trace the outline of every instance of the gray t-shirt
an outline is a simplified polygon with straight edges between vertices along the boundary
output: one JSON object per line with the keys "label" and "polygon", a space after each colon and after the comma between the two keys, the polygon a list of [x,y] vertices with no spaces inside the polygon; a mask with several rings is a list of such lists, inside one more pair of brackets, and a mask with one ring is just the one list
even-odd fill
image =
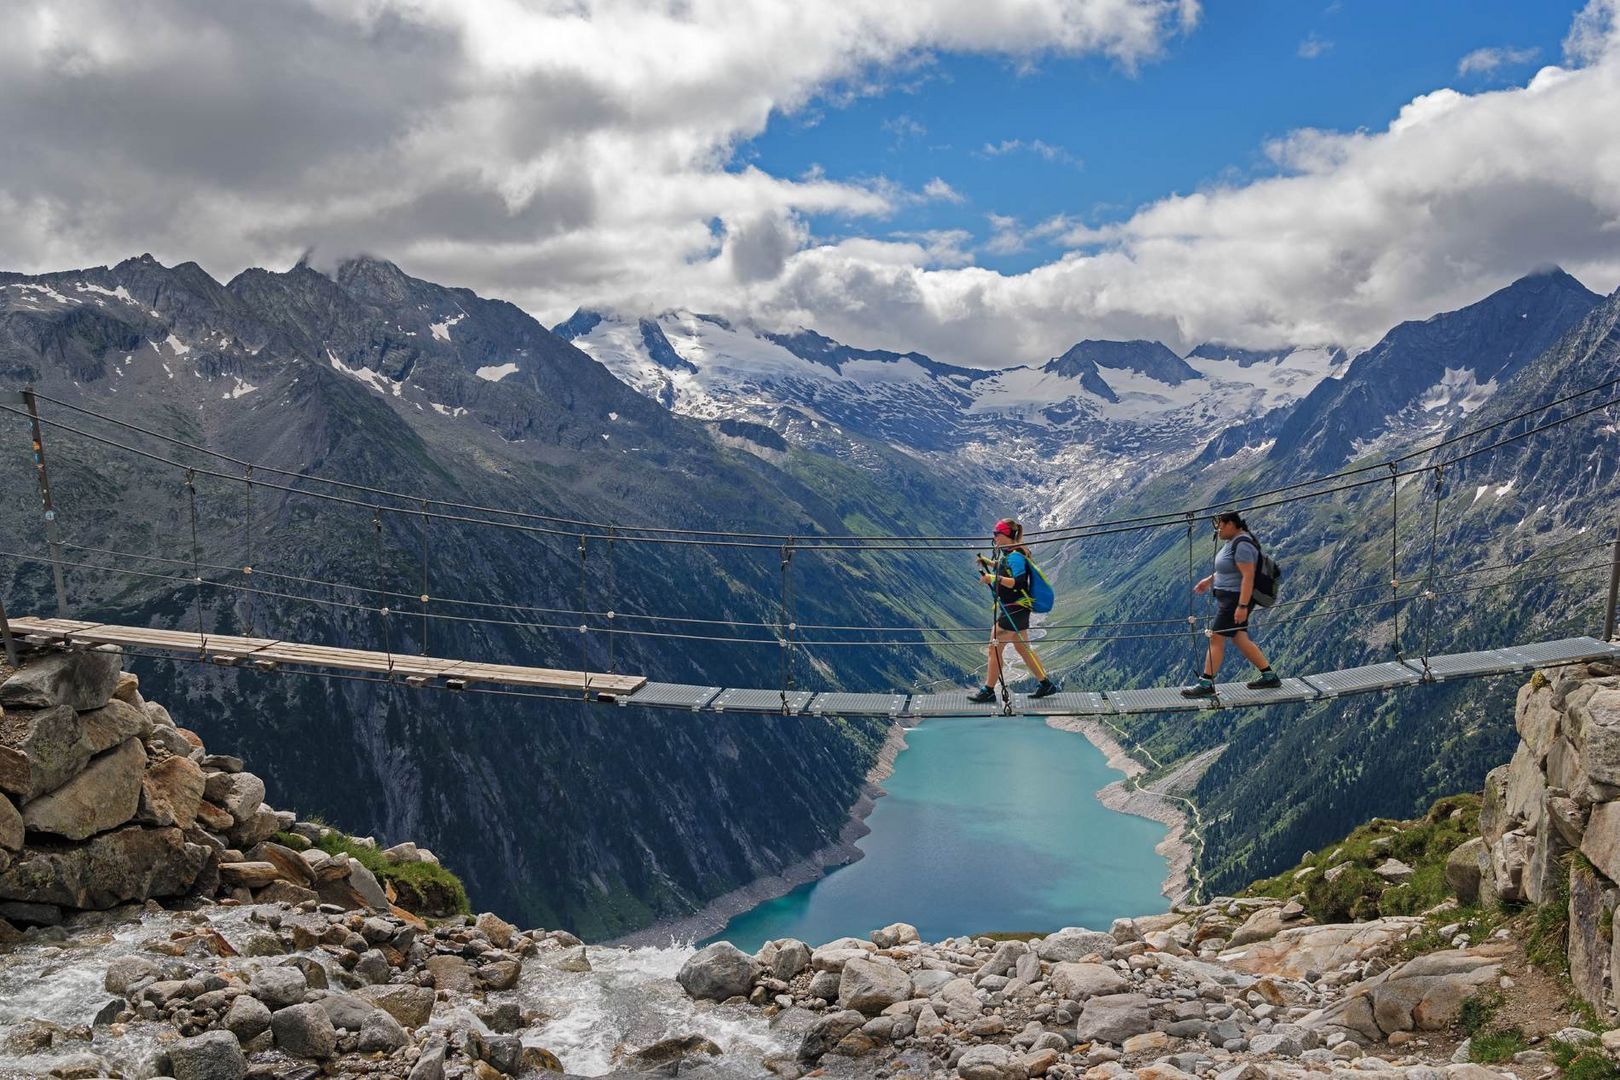
{"label": "gray t-shirt", "polygon": [[1253,564],[1258,562],[1259,551],[1257,543],[1246,533],[1242,533],[1223,545],[1216,555],[1213,587],[1219,590],[1237,592],[1241,591],[1242,577],[1239,563]]}

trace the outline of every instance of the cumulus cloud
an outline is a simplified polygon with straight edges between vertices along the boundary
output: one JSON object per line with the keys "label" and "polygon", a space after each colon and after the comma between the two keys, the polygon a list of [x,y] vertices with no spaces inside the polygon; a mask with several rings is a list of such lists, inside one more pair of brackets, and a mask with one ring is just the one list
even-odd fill
{"label": "cumulus cloud", "polygon": [[[794,178],[769,174],[737,153],[770,122],[926,69],[928,55],[963,50],[1020,60],[1057,53],[1105,55],[1130,70],[1197,23],[1193,0],[982,0],[901,6],[885,0],[275,0],[220,5],[203,0],[29,0],[13,8],[0,44],[0,144],[24,150],[0,158],[0,267],[37,271],[112,260],[145,250],[227,275],[248,264],[288,266],[311,244],[327,255],[365,250],[392,257],[410,272],[511,299],[548,318],[585,304],[643,311],[682,306],[817,328],[854,344],[921,349],[943,358],[985,365],[1045,358],[1084,337],[1155,337],[1182,348],[1208,337],[1245,345],[1370,342],[1395,322],[1466,303],[1537,265],[1555,261],[1604,291],[1620,283],[1620,68],[1614,0],[1592,0],[1571,26],[1563,66],[1545,68],[1524,84],[1471,94],[1440,87],[1411,101],[1380,130],[1292,132],[1266,147],[1276,175],[1215,184],[1148,203],[1121,219],[992,219],[987,253],[1050,245],[1054,260],[1017,275],[976,266],[966,230],[898,233],[890,219],[900,208],[961,197],[943,176],[912,190],[885,179],[837,180],[814,168]],[[1013,139],[983,153],[1043,153]],[[812,222],[837,220],[841,236],[816,235]]]}
{"label": "cumulus cloud", "polygon": [[1457,67],[1457,74],[1461,76],[1472,74],[1490,74],[1505,66],[1514,66],[1532,61],[1539,55],[1539,48],[1484,47],[1471,51],[1460,60]]}
{"label": "cumulus cloud", "polygon": [[[746,287],[774,275],[806,236],[802,221],[824,213],[882,221],[907,195],[881,177],[859,182],[774,176],[736,160],[736,149],[776,118],[917,76],[934,52],[973,52],[1017,59],[1100,53],[1128,69],[1158,54],[1167,38],[1196,24],[1198,0],[1000,0],[904,5],[878,0],[275,0],[235,5],[192,0],[18,0],[0,39],[0,144],[24,150],[0,158],[0,267],[35,271],[105,261],[148,250],[168,260],[195,259],[221,275],[251,264],[287,265],[311,244],[326,252],[376,251],[425,276],[470,285],[544,311],[579,301],[650,299],[664,287]],[[919,197],[948,200],[953,193],[942,179]]]}

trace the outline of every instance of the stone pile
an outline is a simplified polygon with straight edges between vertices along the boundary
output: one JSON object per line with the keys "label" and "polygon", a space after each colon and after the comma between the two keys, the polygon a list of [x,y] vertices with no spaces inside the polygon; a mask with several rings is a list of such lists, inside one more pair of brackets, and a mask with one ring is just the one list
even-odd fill
{"label": "stone pile", "polygon": [[1142,1080],[1256,1080],[1325,1074],[1417,1080],[1482,1080],[1499,1075],[1478,1066],[1422,1057],[1426,1033],[1452,1026],[1467,998],[1498,983],[1505,946],[1499,942],[1397,962],[1398,946],[1422,930],[1421,918],[1394,918],[1359,924],[1312,926],[1296,904],[1264,899],[1224,899],[1154,917],[1117,921],[1107,933],[1075,928],[1028,941],[956,938],[929,945],[905,924],[814,948],[795,940],[772,941],[752,957],[723,942],[709,946],[690,959],[677,978],[691,997],[758,1005],[784,1023],[797,1012],[811,1014],[796,1056],[768,1062],[778,1076],[796,1078],[823,1067],[832,1075],[900,1074],[966,1080],[1025,1080],[1030,1077]]}
{"label": "stone pile", "polygon": [[1514,718],[1520,741],[1510,764],[1495,769],[1487,776],[1480,818],[1481,836],[1458,847],[1447,862],[1447,880],[1462,901],[1490,906],[1528,902],[1568,904],[1570,976],[1579,994],[1601,1013],[1620,1004],[1620,945],[1612,931],[1613,912],[1620,903],[1620,684],[1620,667],[1606,663],[1572,666],[1536,674],[1518,693]]}
{"label": "stone pile", "polygon": [[[111,997],[88,1030],[72,1032],[36,1020],[9,1031],[4,1048],[14,1054],[100,1038],[115,1045],[134,1024],[156,1025],[159,1049],[124,1076],[172,1077],[176,1080],[304,1080],[319,1076],[378,1076],[415,1080],[555,1076],[563,1067],[548,1050],[523,1044],[519,1032],[542,1019],[507,999],[491,1003],[486,996],[515,987],[529,957],[557,967],[582,944],[566,932],[520,931],[491,913],[428,929],[411,918],[353,912],[307,902],[295,908],[279,903],[254,906],[245,918],[223,931],[216,925],[219,906],[179,914],[189,928],[145,941],[139,950],[117,958],[105,969],[104,988]],[[108,1061],[86,1051],[52,1074],[120,1075]],[[455,1021],[471,1010],[480,1022]],[[68,942],[63,927],[47,931]],[[642,1053],[672,1053],[653,1046]]]}
{"label": "stone pile", "polygon": [[[97,910],[153,898],[219,898],[237,902],[321,903],[382,913],[391,908],[389,893],[361,862],[313,848],[328,830],[266,804],[264,783],[233,756],[208,753],[197,734],[177,726],[164,706],[141,698],[137,676],[123,671],[121,649],[104,647],[81,651],[34,653],[0,685],[0,941],[15,939],[19,927],[56,924],[74,910]],[[389,850],[399,860],[433,859],[432,854],[407,844]],[[293,835],[302,851],[272,841],[278,832]]]}

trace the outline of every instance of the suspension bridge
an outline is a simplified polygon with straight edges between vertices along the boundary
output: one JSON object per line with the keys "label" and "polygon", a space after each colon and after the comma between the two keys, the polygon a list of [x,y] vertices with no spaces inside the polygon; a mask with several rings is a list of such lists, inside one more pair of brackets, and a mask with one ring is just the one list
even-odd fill
{"label": "suspension bridge", "polygon": [[[1582,550],[1604,550],[1608,558],[1571,568],[1480,585],[1455,583],[1470,574],[1524,569],[1519,562],[1448,572],[1450,588],[1442,590],[1438,566],[1439,526],[1448,468],[1620,404],[1619,377],[1392,457],[1225,500],[1250,512],[1384,484],[1391,486],[1389,581],[1335,590],[1277,603],[1268,625],[1383,608],[1394,616],[1393,659],[1283,679],[1278,688],[1254,690],[1238,682],[1218,683],[1213,697],[1188,699],[1175,686],[1063,691],[1037,700],[1002,686],[999,702],[971,703],[966,692],[853,692],[797,686],[791,661],[796,651],[838,647],[896,648],[986,645],[986,627],[884,627],[800,623],[794,618],[792,559],[802,552],[967,552],[984,547],[981,538],[964,536],[798,536],[710,531],[596,522],[421,497],[250,462],[32,390],[0,393],[0,412],[28,421],[45,551],[0,551],[0,557],[51,569],[57,615],[9,617],[0,604],[0,633],[13,666],[18,642],[37,648],[78,649],[116,644],[132,655],[273,672],[296,672],[451,691],[495,693],[715,713],[913,718],[986,715],[1099,716],[1254,707],[1393,691],[1425,684],[1522,673],[1557,665],[1620,658],[1615,612],[1620,585],[1620,536]],[[780,558],[781,601],[776,620],[753,621],[593,610],[584,602],[586,543],[699,545],[773,552]],[[162,556],[72,543],[62,537],[47,463],[44,432],[50,427],[161,470],[172,470],[189,503],[190,558]],[[380,545],[385,514],[421,520],[421,592],[413,594],[284,574],[252,566],[254,491],[368,510]],[[511,530],[579,543],[580,602],[577,608],[547,608],[436,596],[430,591],[426,530],[429,521]],[[1608,569],[1607,610],[1600,633],[1448,653],[1430,652],[1435,603],[1442,597]],[[776,647],[781,653],[781,678],[776,686],[736,687],[654,681],[643,675],[590,670],[585,642],[591,634],[644,636]],[[205,590],[337,607],[375,616],[383,628],[384,649],[359,649],[262,635],[210,633],[203,615]],[[140,627],[69,617],[65,571],[82,570],[161,582],[193,592],[196,629]],[[575,667],[526,666],[426,655],[427,625],[433,620],[579,633],[581,662]],[[196,484],[200,478],[241,486],[246,510],[241,564],[204,563],[199,538]],[[1097,642],[1127,638],[1191,639],[1195,646],[1207,633],[1189,592],[1187,618],[1079,623],[1048,623],[1038,644]],[[1024,544],[1034,548],[1139,530],[1184,529],[1191,580],[1195,525],[1215,507],[1204,506],[1025,532]],[[1427,570],[1401,576],[1399,500],[1402,482],[1417,476],[1433,487]],[[395,651],[388,632],[391,618],[422,619],[421,652]],[[1403,648],[1401,615],[1420,602],[1428,605],[1420,641]],[[372,603],[337,600],[339,588],[370,596]],[[133,437],[153,439],[167,448],[162,453],[134,445]],[[848,635],[907,632],[907,638],[871,640]],[[1467,450],[1458,447],[1487,434],[1497,438]],[[69,418],[42,416],[41,400]],[[639,621],[675,629],[625,627]]]}

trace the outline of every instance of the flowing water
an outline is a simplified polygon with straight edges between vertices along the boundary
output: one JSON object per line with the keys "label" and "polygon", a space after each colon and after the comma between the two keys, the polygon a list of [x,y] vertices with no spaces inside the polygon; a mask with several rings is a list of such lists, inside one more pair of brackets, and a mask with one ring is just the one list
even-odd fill
{"label": "flowing water", "polygon": [[1168,833],[1164,825],[1105,809],[1094,793],[1119,777],[1099,751],[1080,735],[1054,730],[1035,718],[933,718],[906,733],[907,744],[868,822],[872,833],[857,843],[865,858],[734,918],[713,940],[728,940],[750,952],[772,938],[796,937],[816,945],[845,935],[861,936],[897,920],[914,924],[924,940],[997,931],[1044,932],[1075,925],[1106,929],[1114,918],[1163,911],[1168,904],[1158,891],[1168,868],[1154,848]]}
{"label": "flowing water", "polygon": [[[102,988],[108,966],[117,957],[139,952],[177,974],[228,967],[247,974],[259,966],[284,961],[284,957],[223,959],[203,951],[172,958],[153,951],[178,934],[192,935],[204,921],[237,948],[250,934],[265,929],[248,921],[249,908],[207,908],[198,913],[142,912],[132,907],[115,917],[90,915],[63,931],[47,931],[0,950],[0,1080],[35,1078],[89,1053],[125,1076],[151,1075],[147,1068],[165,1037],[166,1025],[139,1022],[116,1028],[90,1026],[98,1011],[113,998]],[[755,1011],[692,1002],[673,979],[692,948],[591,949],[586,952],[594,970],[578,973],[557,969],[558,952],[526,959],[521,980],[513,990],[486,995],[489,1005],[512,1000],[549,1018],[521,1033],[524,1043],[552,1050],[572,1075],[595,1076],[614,1071],[616,1058],[669,1037],[703,1035],[722,1047],[723,1055],[706,1061],[691,1074],[710,1080],[741,1080],[767,1074],[761,1059],[796,1049],[806,1017],[790,1017],[774,1026]],[[473,1013],[471,1000],[438,1003],[429,1028],[488,1030]],[[66,1030],[51,1041],[25,1038],[39,1027],[31,1022],[44,1021]],[[331,956],[316,950],[302,953],[323,963],[334,981],[339,972]]]}

